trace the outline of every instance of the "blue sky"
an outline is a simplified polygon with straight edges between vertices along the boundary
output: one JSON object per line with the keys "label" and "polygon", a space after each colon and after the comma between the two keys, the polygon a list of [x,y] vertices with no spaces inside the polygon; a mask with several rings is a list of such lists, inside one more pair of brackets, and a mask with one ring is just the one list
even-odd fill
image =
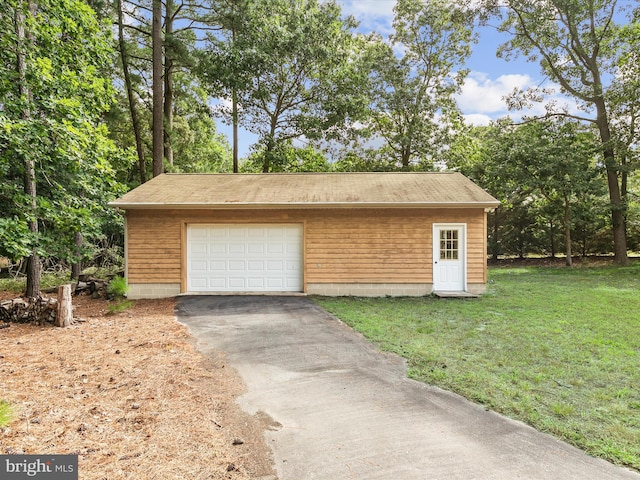
{"label": "blue sky", "polygon": [[[461,94],[457,96],[457,102],[468,123],[475,125],[487,125],[491,121],[508,115],[516,119],[526,114],[544,113],[543,105],[538,106],[531,110],[519,112],[510,112],[503,98],[516,87],[523,89],[533,86],[555,87],[552,83],[542,75],[538,64],[528,63],[522,59],[508,61],[496,57],[497,48],[508,39],[506,35],[498,33],[495,27],[483,27],[479,32],[479,41],[473,48],[473,54],[465,66],[471,70],[462,89]],[[360,22],[359,31],[363,33],[376,32],[386,37],[392,32],[393,8],[396,0],[336,0],[342,7],[344,15],[351,15]],[[240,158],[246,156],[252,143],[256,142],[256,137],[249,133],[242,131],[240,135]],[[227,135],[231,142],[231,127],[219,123],[219,131]],[[569,110],[576,111],[575,106]]]}
{"label": "blue sky", "polygon": [[[542,113],[544,108],[541,106],[525,112],[510,112],[503,98],[517,87],[524,89],[531,86],[555,87],[552,83],[542,75],[538,64],[529,63],[522,59],[507,61],[496,56],[497,48],[508,39],[508,35],[499,33],[495,27],[499,21],[495,20],[493,26],[483,27],[478,30],[480,40],[473,47],[473,52],[465,66],[471,71],[456,101],[468,122],[475,125],[487,125],[490,121],[509,115],[516,119],[525,114]],[[360,23],[359,31],[364,32],[376,31],[386,37],[392,32],[393,9],[396,0],[337,0],[342,7],[344,15],[353,15]]]}

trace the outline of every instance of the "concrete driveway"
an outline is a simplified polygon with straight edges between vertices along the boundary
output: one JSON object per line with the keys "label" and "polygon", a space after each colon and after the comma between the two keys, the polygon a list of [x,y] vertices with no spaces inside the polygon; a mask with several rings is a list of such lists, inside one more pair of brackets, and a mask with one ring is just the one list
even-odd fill
{"label": "concrete driveway", "polygon": [[555,479],[631,479],[640,480],[640,475],[588,456],[579,450],[524,425],[488,411],[454,394],[407,379],[404,361],[396,356],[380,352],[360,335],[303,297],[233,296],[181,297],[178,308],[178,317],[196,337],[204,354],[225,351],[229,364],[237,369],[246,384],[247,393],[238,399],[241,407],[250,414],[267,413],[277,426],[265,432],[267,442],[273,449],[276,470],[280,480],[343,479],[384,480]]}

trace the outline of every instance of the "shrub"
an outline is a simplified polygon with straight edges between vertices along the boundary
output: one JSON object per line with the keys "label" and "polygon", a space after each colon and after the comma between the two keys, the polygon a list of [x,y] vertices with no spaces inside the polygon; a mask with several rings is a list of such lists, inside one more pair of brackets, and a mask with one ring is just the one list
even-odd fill
{"label": "shrub", "polygon": [[111,296],[121,298],[125,296],[128,290],[128,286],[127,281],[124,277],[116,276],[109,282],[107,289],[107,293]]}

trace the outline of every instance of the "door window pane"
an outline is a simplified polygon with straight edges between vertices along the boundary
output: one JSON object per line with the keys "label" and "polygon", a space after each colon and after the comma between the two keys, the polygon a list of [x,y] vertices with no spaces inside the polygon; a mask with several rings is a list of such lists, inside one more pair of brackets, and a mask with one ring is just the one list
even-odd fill
{"label": "door window pane", "polygon": [[458,229],[446,230],[442,229],[444,230],[440,230],[440,260],[457,260],[458,258],[459,246]]}

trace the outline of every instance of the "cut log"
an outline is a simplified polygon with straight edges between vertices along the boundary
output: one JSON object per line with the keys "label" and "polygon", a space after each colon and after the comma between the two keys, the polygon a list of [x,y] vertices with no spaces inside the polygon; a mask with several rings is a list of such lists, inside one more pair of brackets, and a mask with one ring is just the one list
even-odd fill
{"label": "cut log", "polygon": [[55,323],[57,300],[54,298],[40,296],[32,298],[17,298],[0,302],[0,319],[8,322],[31,323],[41,324],[50,323]]}
{"label": "cut log", "polygon": [[98,298],[106,295],[106,289],[108,285],[107,281],[91,277],[81,275],[81,280],[74,284],[73,293],[75,295],[90,295],[95,298]]}
{"label": "cut log", "polygon": [[60,327],[66,327],[71,325],[73,321],[73,317],[71,297],[71,287],[70,283],[65,285],[61,285],[58,290],[57,317],[56,325]]}

